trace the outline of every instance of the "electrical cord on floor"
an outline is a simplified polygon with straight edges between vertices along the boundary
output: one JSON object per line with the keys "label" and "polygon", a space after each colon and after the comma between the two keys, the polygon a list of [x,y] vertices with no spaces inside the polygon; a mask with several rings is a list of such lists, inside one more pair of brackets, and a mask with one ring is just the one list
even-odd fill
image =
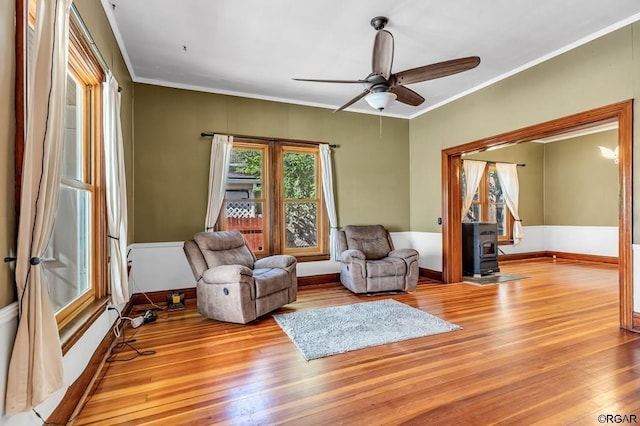
{"label": "electrical cord on floor", "polygon": [[[127,340],[125,334],[125,320],[133,321],[131,317],[122,316],[120,311],[114,307],[109,307],[108,310],[115,310],[118,315],[118,317],[112,330],[117,339],[121,337],[123,339],[111,347],[111,355],[105,359],[104,371],[94,386],[97,387],[102,381],[107,374],[109,363],[129,361],[141,356],[153,355],[157,352],[153,350],[140,351],[131,344],[137,340],[132,338]],[[33,413],[42,421],[42,425],[51,426],[67,426],[77,419],[80,413],[77,414],[64,423],[47,422],[35,408],[32,408]],[[131,349],[136,353],[132,356],[124,359],[115,359],[117,355],[123,352],[127,348]],[[158,309],[162,310],[162,308],[156,305],[149,299],[147,295],[143,293],[152,305]]]}
{"label": "electrical cord on floor", "polygon": [[[125,327],[122,320],[127,320],[132,321],[132,319],[128,317],[123,317],[118,309],[113,306],[108,309],[117,311],[118,317],[114,326],[113,331],[116,338],[122,337],[121,342],[116,343],[111,349],[111,355],[106,360],[106,362],[121,362],[133,360],[139,356],[153,355],[157,352],[153,350],[140,351],[131,344],[137,340],[135,339],[131,339],[127,340],[125,334]],[[121,353],[127,348],[131,349],[136,353],[132,356],[124,359],[116,359],[116,356]],[[120,326],[123,329],[120,331]]]}

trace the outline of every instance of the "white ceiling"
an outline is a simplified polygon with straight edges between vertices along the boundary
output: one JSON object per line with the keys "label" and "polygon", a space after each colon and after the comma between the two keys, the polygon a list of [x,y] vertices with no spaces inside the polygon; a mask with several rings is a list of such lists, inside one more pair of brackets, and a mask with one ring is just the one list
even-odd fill
{"label": "white ceiling", "polygon": [[[640,0],[488,0],[326,0],[314,2],[295,0],[101,0],[134,81],[166,86],[330,108],[334,109],[345,103],[363,90],[360,84],[331,84],[292,81],[292,78],[361,79],[369,75],[375,30],[370,26],[371,18],[381,15],[389,18],[387,29],[395,36],[394,72],[451,59],[476,55],[481,57],[482,63],[473,70],[435,80],[407,85],[427,99],[421,106],[413,107],[395,102],[382,114],[406,118],[414,117],[449,101],[520,71],[609,32],[640,19]],[[347,110],[378,114],[363,99]]]}

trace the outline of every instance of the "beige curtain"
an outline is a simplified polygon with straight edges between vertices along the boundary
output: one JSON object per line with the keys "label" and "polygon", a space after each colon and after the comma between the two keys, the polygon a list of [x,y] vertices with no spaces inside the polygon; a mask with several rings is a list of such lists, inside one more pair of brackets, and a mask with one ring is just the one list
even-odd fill
{"label": "beige curtain", "polygon": [[524,234],[521,220],[519,216],[518,208],[519,204],[519,183],[516,164],[496,163],[496,169],[504,194],[506,204],[515,220],[513,231],[514,244],[518,244],[524,238]]}
{"label": "beige curtain", "polygon": [[478,187],[485,169],[486,162],[473,160],[463,160],[463,168],[466,182],[465,191],[463,194],[462,211],[462,218],[464,220],[471,205],[476,191]]}
{"label": "beige curtain", "polygon": [[333,260],[340,260],[340,254],[338,238],[338,226],[333,187],[332,167],[331,156],[331,150],[328,144],[321,144],[319,148],[320,152],[321,173],[322,179],[323,191],[330,228],[330,258]]}
{"label": "beige curtain", "polygon": [[121,97],[118,82],[109,71],[107,81],[103,84],[104,114],[103,123],[106,175],[106,201],[108,225],[110,262],[110,280],[111,302],[115,305],[127,302],[129,297],[126,251],[127,241],[127,218],[126,185],[123,139],[120,114],[121,106]]}
{"label": "beige curtain", "polygon": [[213,135],[210,160],[208,195],[207,210],[205,220],[205,231],[212,231],[218,218],[224,199],[227,180],[227,176],[233,143],[233,136],[219,135]]}
{"label": "beige curtain", "polygon": [[16,279],[19,307],[19,322],[8,373],[5,410],[9,415],[35,407],[63,385],[63,370],[61,346],[55,317],[48,296],[44,273],[40,258],[48,243],[52,229],[57,206],[60,177],[60,165],[64,127],[63,122],[66,88],[67,46],[71,0],[39,0],[37,4],[36,24],[34,35],[34,55],[28,78],[27,114],[17,250]]}

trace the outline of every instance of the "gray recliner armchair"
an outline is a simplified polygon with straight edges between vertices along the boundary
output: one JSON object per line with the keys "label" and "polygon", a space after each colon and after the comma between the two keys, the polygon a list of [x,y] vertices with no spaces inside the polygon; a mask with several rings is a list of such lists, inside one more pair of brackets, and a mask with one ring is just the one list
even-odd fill
{"label": "gray recliner armchair", "polygon": [[389,232],[381,225],[348,225],[338,232],[341,254],[341,282],[345,287],[355,293],[369,293],[389,291],[412,291],[416,288],[419,272],[418,261],[419,255],[416,250],[407,248],[395,250]]}
{"label": "gray recliner armchair", "polygon": [[200,314],[208,318],[228,322],[245,324],[284,305],[296,301],[297,295],[296,258],[288,255],[278,255],[257,259],[238,230],[215,232],[202,232],[195,234],[194,239],[185,242],[184,249],[188,262],[197,281],[197,309]]}

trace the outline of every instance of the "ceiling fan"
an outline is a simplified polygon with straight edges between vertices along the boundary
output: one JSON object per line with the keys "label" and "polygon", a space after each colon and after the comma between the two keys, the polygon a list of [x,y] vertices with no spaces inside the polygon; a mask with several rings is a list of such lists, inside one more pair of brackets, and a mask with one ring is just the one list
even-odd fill
{"label": "ceiling fan", "polygon": [[329,83],[360,83],[365,85],[365,90],[334,111],[337,112],[343,110],[363,98],[374,108],[381,111],[389,106],[392,101],[396,99],[400,102],[413,106],[417,106],[423,103],[425,98],[403,85],[425,81],[443,77],[472,69],[478,66],[481,59],[477,56],[455,59],[423,66],[391,74],[394,51],[394,44],[393,35],[383,28],[388,24],[388,18],[381,16],[372,18],[370,24],[376,31],[372,60],[372,71],[365,79],[355,80],[338,80],[293,78],[294,80],[303,81]]}

